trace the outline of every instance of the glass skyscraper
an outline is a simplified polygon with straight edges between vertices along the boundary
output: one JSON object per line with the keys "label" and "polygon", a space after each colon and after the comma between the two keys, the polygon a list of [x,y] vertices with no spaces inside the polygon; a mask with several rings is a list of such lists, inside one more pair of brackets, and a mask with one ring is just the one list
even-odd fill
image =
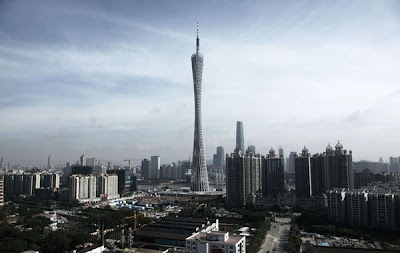
{"label": "glass skyscraper", "polygon": [[244,140],[243,127],[243,123],[241,121],[237,121],[236,134],[236,147],[238,147],[241,152],[244,152]]}

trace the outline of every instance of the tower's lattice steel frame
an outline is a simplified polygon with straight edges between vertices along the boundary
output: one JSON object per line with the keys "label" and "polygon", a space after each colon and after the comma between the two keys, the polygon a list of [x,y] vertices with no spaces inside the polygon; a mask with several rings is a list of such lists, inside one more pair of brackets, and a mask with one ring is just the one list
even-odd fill
{"label": "tower's lattice steel frame", "polygon": [[197,26],[196,51],[196,53],[191,56],[192,67],[194,88],[195,110],[195,117],[194,140],[193,150],[192,173],[192,178],[191,191],[209,191],[209,183],[206,164],[202,130],[201,98],[202,77],[203,67],[203,56],[199,52],[199,31]]}

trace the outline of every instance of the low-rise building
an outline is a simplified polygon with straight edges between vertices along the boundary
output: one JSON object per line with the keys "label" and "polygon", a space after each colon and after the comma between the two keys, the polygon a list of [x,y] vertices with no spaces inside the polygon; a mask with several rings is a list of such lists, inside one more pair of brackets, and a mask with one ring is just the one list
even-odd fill
{"label": "low-rise building", "polygon": [[154,244],[172,246],[185,247],[185,240],[190,236],[198,232],[202,232],[219,231],[219,223],[218,219],[214,220],[210,220],[205,218],[172,217],[166,217],[143,226],[138,229],[136,233],[135,238],[137,244]]}
{"label": "low-rise building", "polygon": [[214,252],[229,253],[246,253],[246,243],[245,236],[230,236],[229,232],[217,231],[213,231],[208,233],[200,232],[193,235],[186,239],[185,253],[210,253]]}

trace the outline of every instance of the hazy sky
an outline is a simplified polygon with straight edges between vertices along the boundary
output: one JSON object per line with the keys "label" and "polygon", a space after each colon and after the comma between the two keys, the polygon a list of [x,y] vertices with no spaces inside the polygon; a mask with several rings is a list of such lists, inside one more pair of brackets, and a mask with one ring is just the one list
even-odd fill
{"label": "hazy sky", "polygon": [[200,51],[204,55],[203,90],[203,125],[206,156],[210,160],[218,145],[225,146],[225,153],[232,152],[235,145],[236,120],[244,121],[245,146],[252,144],[264,155],[272,145],[276,150],[280,144],[287,154],[291,151],[300,151],[305,144],[312,153],[323,151],[329,142],[334,146],[339,139],[346,149],[352,149],[355,160],[365,159],[376,160],[400,155],[400,1],[297,1],[180,1],[0,1],[0,154],[8,162],[26,165],[45,165],[50,154],[55,162],[76,161],[81,154],[122,163],[125,158],[147,158],[151,155],[160,155],[162,163],[189,158],[193,149],[194,103],[190,57],[195,51],[196,21],[200,23]]}

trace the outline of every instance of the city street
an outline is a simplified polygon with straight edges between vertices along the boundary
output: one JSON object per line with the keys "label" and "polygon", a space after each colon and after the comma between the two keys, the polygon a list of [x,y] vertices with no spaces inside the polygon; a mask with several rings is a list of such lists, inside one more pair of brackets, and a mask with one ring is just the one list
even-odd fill
{"label": "city street", "polygon": [[290,218],[276,218],[276,222],[271,222],[271,228],[268,232],[266,236],[265,240],[259,252],[259,253],[276,252],[285,252],[286,250],[290,227]]}

